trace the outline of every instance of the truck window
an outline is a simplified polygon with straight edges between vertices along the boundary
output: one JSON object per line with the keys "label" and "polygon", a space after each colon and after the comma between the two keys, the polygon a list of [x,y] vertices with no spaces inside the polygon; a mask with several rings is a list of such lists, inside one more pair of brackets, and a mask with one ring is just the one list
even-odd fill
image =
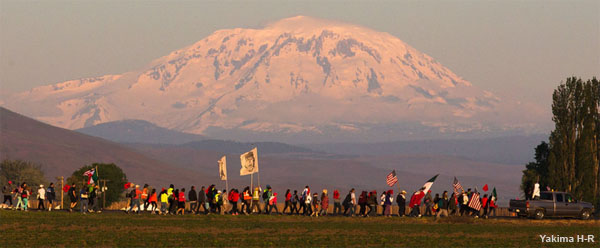
{"label": "truck window", "polygon": [[556,197],[556,202],[564,202],[563,198],[563,194],[558,194],[557,192]]}
{"label": "truck window", "polygon": [[540,199],[543,200],[553,200],[552,193],[547,193],[549,192],[544,193],[544,192],[540,194]]}
{"label": "truck window", "polygon": [[574,202],[572,196],[569,194],[565,194],[565,196],[566,202],[570,203]]}

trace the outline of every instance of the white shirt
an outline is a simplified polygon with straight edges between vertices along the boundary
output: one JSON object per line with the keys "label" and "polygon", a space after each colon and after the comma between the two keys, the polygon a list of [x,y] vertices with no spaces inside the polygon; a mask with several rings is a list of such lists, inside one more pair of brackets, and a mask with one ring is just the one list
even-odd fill
{"label": "white shirt", "polygon": [[356,197],[354,192],[352,192],[351,195],[351,199],[352,205],[356,205]]}
{"label": "white shirt", "polygon": [[44,188],[40,188],[39,190],[38,188],[38,197],[43,200],[45,199],[45,194],[46,192]]}
{"label": "white shirt", "polygon": [[539,197],[540,195],[540,187],[539,183],[537,183],[534,185],[534,189],[532,198],[535,198],[536,196]]}

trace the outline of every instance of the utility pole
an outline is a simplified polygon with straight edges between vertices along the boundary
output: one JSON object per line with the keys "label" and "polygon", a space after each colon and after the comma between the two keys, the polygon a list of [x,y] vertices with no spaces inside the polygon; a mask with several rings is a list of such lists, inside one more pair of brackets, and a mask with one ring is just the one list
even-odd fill
{"label": "utility pole", "polygon": [[101,191],[103,195],[103,209],[102,207],[103,211],[105,209],[106,195],[106,190],[107,190],[106,186],[106,182],[111,180],[103,179],[98,180],[101,182],[102,182],[103,186],[101,189]]}
{"label": "utility pole", "polygon": [[64,185],[64,177],[62,176],[58,178],[61,180],[61,186],[60,190],[61,194],[61,203],[60,208],[61,210],[64,209],[63,207],[64,189],[63,191]]}

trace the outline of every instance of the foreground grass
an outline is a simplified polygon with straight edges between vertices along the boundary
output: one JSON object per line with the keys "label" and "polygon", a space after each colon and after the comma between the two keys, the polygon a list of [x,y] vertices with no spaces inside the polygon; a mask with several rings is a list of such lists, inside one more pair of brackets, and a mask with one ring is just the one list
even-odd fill
{"label": "foreground grass", "polygon": [[[13,247],[76,247],[87,246],[156,247],[225,246],[229,247],[252,246],[294,246],[345,247],[349,246],[436,247],[566,247],[581,246],[598,247],[600,235],[600,221],[559,220],[487,219],[446,218],[436,222],[431,218],[354,218],[336,217],[314,218],[294,216],[181,216],[127,215],[120,212],[82,215],[78,213],[56,212],[23,212],[0,210],[0,244],[9,244]],[[540,234],[567,236],[573,236],[578,234],[595,235],[597,243],[541,243]]]}

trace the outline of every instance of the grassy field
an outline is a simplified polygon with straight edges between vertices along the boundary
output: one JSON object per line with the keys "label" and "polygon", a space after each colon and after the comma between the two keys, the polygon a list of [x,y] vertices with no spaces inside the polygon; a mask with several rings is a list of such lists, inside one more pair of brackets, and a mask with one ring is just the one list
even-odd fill
{"label": "grassy field", "polygon": [[[600,224],[598,220],[591,221],[569,220],[547,220],[539,221],[507,218],[497,219],[447,218],[437,221],[431,218],[412,218],[386,217],[364,218],[329,217],[314,218],[297,216],[190,216],[127,215],[120,212],[82,215],[78,213],[56,212],[25,212],[4,210],[0,212],[0,244],[12,247],[79,247],[83,246],[156,247],[188,247],[192,246],[229,247],[251,246],[274,247],[288,246],[295,247],[349,247],[381,246],[396,247],[510,247],[598,247],[600,235]],[[567,236],[573,236],[578,234],[595,235],[597,243],[541,243],[540,234]]]}

